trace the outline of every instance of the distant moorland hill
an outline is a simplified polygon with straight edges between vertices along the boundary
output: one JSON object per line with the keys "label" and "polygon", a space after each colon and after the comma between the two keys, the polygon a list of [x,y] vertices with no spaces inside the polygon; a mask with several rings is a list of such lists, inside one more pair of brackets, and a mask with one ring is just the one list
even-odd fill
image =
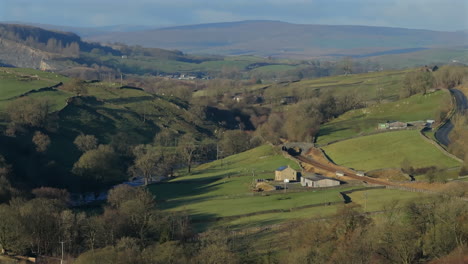
{"label": "distant moorland hill", "polygon": [[117,32],[96,36],[90,36],[88,40],[103,42],[119,42],[128,44],[179,50],[191,53],[231,55],[240,55],[251,54],[263,56],[292,57],[299,58],[303,56],[329,56],[382,55],[388,52],[393,53],[406,52],[433,47],[468,45],[465,31],[449,32],[385,27],[357,26],[309,25],[294,24],[277,21],[242,21],[240,22],[217,23],[183,26],[131,32]]}

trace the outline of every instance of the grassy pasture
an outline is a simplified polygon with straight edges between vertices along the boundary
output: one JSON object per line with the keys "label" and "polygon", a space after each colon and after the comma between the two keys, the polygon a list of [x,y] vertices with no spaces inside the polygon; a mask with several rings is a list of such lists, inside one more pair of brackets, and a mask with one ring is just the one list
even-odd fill
{"label": "grassy pasture", "polygon": [[267,65],[269,66],[264,66],[256,68],[257,69],[252,70],[252,73],[264,73],[262,74],[269,73],[277,73],[284,72],[289,70],[293,70],[298,68],[298,66],[292,65]]}
{"label": "grassy pasture", "polygon": [[[61,82],[68,81],[68,78],[54,73],[44,72],[38,70],[22,68],[0,68],[0,112],[4,112],[6,107],[16,99],[20,95],[28,92],[34,90],[55,85]],[[35,98],[47,98],[51,106],[50,111],[53,112],[58,111],[65,107],[67,98],[68,98],[74,95],[70,93],[62,90],[57,90],[53,91],[43,91],[29,94],[28,97]]]}
{"label": "grassy pasture", "polygon": [[447,64],[452,62],[453,59],[461,63],[468,63],[468,50],[465,48],[459,47],[461,48],[436,48],[418,51],[409,53],[386,55],[379,56],[366,58],[366,60],[375,61],[379,62],[379,64],[387,69],[390,68],[401,68],[414,67],[426,65],[435,65]]}
{"label": "grassy pasture", "polygon": [[321,95],[331,94],[335,96],[343,96],[352,93],[359,95],[361,100],[367,102],[376,100],[378,96],[378,90],[382,88],[382,96],[384,100],[389,100],[394,101],[398,98],[401,82],[407,71],[386,71],[384,72],[376,72],[360,74],[344,75],[326,77],[314,79],[308,79],[293,83],[287,84],[275,84],[269,87],[265,92],[264,96],[267,98],[281,98],[285,96],[297,95],[301,97],[315,97]]}
{"label": "grassy pasture", "polygon": [[69,97],[73,96],[74,95],[66,91],[61,90],[58,90],[54,91],[47,91],[29,94],[28,97],[33,98],[47,98],[50,104],[50,111],[52,112],[59,111],[65,107],[66,106],[66,102]]}
{"label": "grassy pasture", "polygon": [[356,203],[362,206],[365,211],[377,211],[384,210],[386,205],[388,205],[392,202],[397,201],[404,204],[406,202],[412,201],[416,201],[428,196],[428,194],[415,192],[411,192],[399,190],[381,189],[374,189],[376,190],[359,191],[348,194],[351,199],[353,203]]}
{"label": "grassy pasture", "polygon": [[424,95],[420,94],[394,102],[373,105],[367,108],[349,111],[321,127],[317,140],[317,144],[325,144],[335,140],[340,140],[366,133],[376,131],[378,123],[382,123],[388,121],[401,121],[405,122],[432,119],[437,119],[440,111],[444,104],[450,104],[450,94],[445,91],[436,91],[436,92]]}
{"label": "grassy pasture", "polygon": [[434,146],[422,139],[418,131],[412,130],[399,131],[384,133],[360,137],[339,142],[322,147],[327,154],[335,163],[358,170],[365,170],[365,171],[383,168],[401,167],[402,160],[407,159],[413,167],[425,167],[434,165],[443,168],[455,167],[460,165],[458,162],[446,156]]}
{"label": "grassy pasture", "polygon": [[2,70],[6,68],[0,68],[0,100],[7,100],[11,98],[15,97],[32,90],[41,88],[53,85],[57,83],[53,81],[36,78],[21,77],[21,76],[12,71],[8,67],[8,73]]}
{"label": "grassy pasture", "polygon": [[[300,169],[296,163],[284,157],[273,146],[265,145],[254,149],[216,161],[198,166],[191,175],[184,175],[168,182],[149,186],[150,190],[156,195],[160,208],[164,210],[173,211],[186,210],[195,220],[207,220],[217,217],[234,216],[275,209],[280,209],[289,211],[282,213],[269,213],[265,215],[279,217],[270,220],[274,222],[299,217],[307,217],[317,213],[320,214],[323,208],[324,213],[334,212],[333,206],[328,206],[293,210],[297,207],[328,202],[339,202],[344,201],[338,192],[351,189],[356,187],[344,186],[338,188],[299,192],[291,192],[278,191],[262,195],[254,195],[249,191],[254,178],[274,178],[274,171],[278,166],[289,165],[296,169]],[[238,225],[251,225],[250,220],[240,219],[222,221],[221,224]],[[262,214],[246,218],[254,221],[266,221],[267,219]]]}
{"label": "grassy pasture", "polygon": [[249,65],[253,63],[265,62],[267,60],[260,57],[250,56],[234,56],[223,58],[207,58],[199,62],[195,62],[179,60],[168,58],[157,58],[145,56],[138,56],[122,59],[117,56],[99,56],[87,53],[83,55],[91,60],[101,60],[108,65],[119,68],[126,72],[140,74],[151,73],[156,71],[169,73],[174,72],[219,72],[225,69],[234,69],[242,71]]}

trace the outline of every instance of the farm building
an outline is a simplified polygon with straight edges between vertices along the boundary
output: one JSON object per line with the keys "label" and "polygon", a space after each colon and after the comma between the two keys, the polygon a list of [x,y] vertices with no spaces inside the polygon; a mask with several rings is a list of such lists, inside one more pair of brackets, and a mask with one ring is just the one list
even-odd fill
{"label": "farm building", "polygon": [[275,181],[283,181],[286,179],[288,179],[290,181],[297,181],[298,179],[298,172],[290,167],[291,166],[283,166],[276,169],[275,174]]}
{"label": "farm building", "polygon": [[381,130],[385,130],[389,128],[389,124],[387,123],[379,123],[378,125],[378,129]]}
{"label": "farm building", "polygon": [[403,129],[407,128],[408,124],[404,122],[394,121],[393,122],[381,123],[378,124],[378,128],[379,130],[394,129]]}
{"label": "farm building", "polygon": [[315,187],[313,188],[326,187],[338,186],[340,185],[340,181],[317,174],[307,174],[301,177],[301,185],[305,187]]}
{"label": "farm building", "polygon": [[390,122],[389,125],[389,129],[402,129],[407,128],[407,123],[403,122],[395,121],[397,122]]}

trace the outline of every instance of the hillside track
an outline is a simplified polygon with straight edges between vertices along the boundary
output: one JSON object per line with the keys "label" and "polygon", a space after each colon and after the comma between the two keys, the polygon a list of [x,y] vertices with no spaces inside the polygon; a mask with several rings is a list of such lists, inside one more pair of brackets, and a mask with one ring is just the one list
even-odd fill
{"label": "hillside track", "polygon": [[[370,184],[383,185],[388,186],[392,186],[395,185],[386,181],[379,180],[372,178],[364,176],[359,176],[354,173],[351,173],[349,169],[345,169],[347,170],[343,170],[345,174],[345,177],[351,178],[357,180]],[[301,162],[323,170],[328,171],[332,173],[336,173],[337,169],[337,168],[321,163],[309,158],[302,156],[296,156],[295,158]]]}
{"label": "hillside track", "polygon": [[[435,136],[438,141],[443,145],[447,147],[450,143],[449,135],[452,130],[454,126],[450,119],[445,124],[440,127],[435,133]],[[468,101],[465,95],[460,90],[454,89],[450,89],[450,91],[454,97],[456,102],[456,112],[465,115],[468,108]]]}

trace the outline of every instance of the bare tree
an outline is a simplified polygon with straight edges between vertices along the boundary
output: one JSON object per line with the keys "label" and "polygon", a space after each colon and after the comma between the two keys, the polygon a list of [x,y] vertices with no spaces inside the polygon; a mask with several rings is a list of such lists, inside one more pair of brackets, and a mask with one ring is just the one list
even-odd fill
{"label": "bare tree", "polygon": [[135,157],[134,164],[130,168],[131,173],[136,176],[143,176],[146,185],[148,184],[154,174],[158,172],[158,167],[163,159],[162,153],[156,151],[153,147],[145,145],[139,145],[134,148],[134,153]]}
{"label": "bare tree", "polygon": [[94,149],[96,149],[98,145],[98,141],[94,135],[89,135],[81,134],[75,138],[74,143],[80,151],[85,152]]}
{"label": "bare tree", "polygon": [[35,145],[36,147],[36,151],[41,152],[45,152],[50,144],[51,142],[49,136],[39,131],[36,131],[33,136],[32,141]]}
{"label": "bare tree", "polygon": [[184,134],[179,141],[178,149],[181,155],[185,161],[188,168],[188,173],[191,173],[191,167],[196,154],[197,154],[198,148],[196,139],[194,138],[192,134]]}

